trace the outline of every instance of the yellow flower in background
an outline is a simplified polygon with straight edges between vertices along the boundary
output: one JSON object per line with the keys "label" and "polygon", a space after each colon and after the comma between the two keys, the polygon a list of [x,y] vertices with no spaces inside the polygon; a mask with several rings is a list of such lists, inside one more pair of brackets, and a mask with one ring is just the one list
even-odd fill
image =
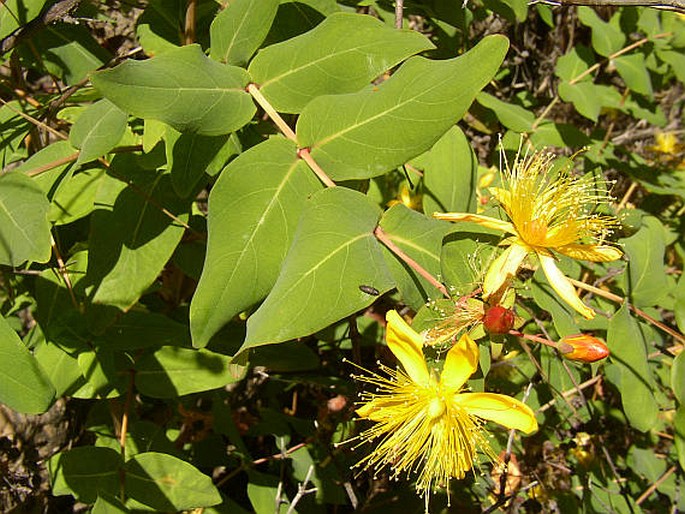
{"label": "yellow flower in background", "polygon": [[403,185],[400,190],[399,194],[397,198],[389,201],[387,205],[390,207],[396,204],[400,204],[400,203],[413,210],[421,210],[422,202],[422,194],[420,193],[413,192],[407,185]]}
{"label": "yellow flower in background", "polygon": [[387,344],[405,370],[381,367],[385,375],[373,374],[354,377],[375,386],[377,391],[362,393],[363,404],[357,411],[358,416],[377,422],[374,426],[360,434],[359,438],[366,442],[380,438],[380,444],[357,465],[377,470],[389,467],[395,480],[405,474],[418,474],[416,489],[425,497],[427,509],[430,492],[436,486],[446,487],[451,478],[461,479],[474,465],[479,450],[491,460],[496,460],[483,429],[484,420],[494,421],[508,428],[514,428],[530,434],[538,428],[533,411],[525,404],[511,397],[493,393],[471,393],[464,390],[467,379],[476,371],[479,360],[478,346],[468,335],[464,335],[447,353],[442,372],[429,371],[424,357],[422,336],[413,330],[395,310],[387,313]]}
{"label": "yellow flower in background", "polygon": [[611,200],[608,194],[596,185],[592,176],[571,177],[564,171],[556,177],[550,177],[549,172],[553,159],[552,155],[544,153],[535,153],[521,159],[517,158],[512,167],[501,171],[502,187],[490,187],[491,194],[507,215],[510,221],[505,221],[483,215],[467,213],[433,213],[434,218],[452,221],[467,221],[510,234],[501,244],[509,246],[490,266],[484,278],[483,295],[484,300],[501,291],[515,274],[528,255],[536,255],[551,286],[562,299],[586,318],[592,319],[595,313],[581,301],[571,283],[557,267],[554,251],[575,259],[597,262],[609,262],[621,258],[622,252],[616,247],[603,244],[604,239],[619,224],[615,217],[598,215],[593,212],[596,207]]}

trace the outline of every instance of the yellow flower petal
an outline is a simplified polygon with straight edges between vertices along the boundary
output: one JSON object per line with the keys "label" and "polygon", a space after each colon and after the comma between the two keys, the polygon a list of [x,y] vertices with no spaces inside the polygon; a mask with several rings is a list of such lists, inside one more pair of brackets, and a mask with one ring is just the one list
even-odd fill
{"label": "yellow flower petal", "polygon": [[464,393],[455,395],[454,401],[457,406],[466,410],[469,414],[498,423],[510,429],[518,429],[528,434],[538,429],[538,425],[535,416],[531,408],[517,399],[504,395],[492,393]]}
{"label": "yellow flower petal", "polygon": [[621,250],[613,246],[603,245],[592,245],[570,244],[555,248],[556,251],[575,259],[597,262],[608,262],[617,260],[621,258],[623,254]]}
{"label": "yellow flower petal", "polygon": [[414,331],[396,311],[392,310],[386,314],[387,326],[386,341],[389,348],[401,363],[409,376],[414,382],[420,385],[425,385],[429,383],[430,376],[427,367],[422,349],[423,339],[421,335]]}
{"label": "yellow flower petal", "polygon": [[448,387],[460,390],[467,380],[477,369],[479,358],[479,350],[477,344],[465,333],[454,346],[449,351],[447,355],[440,379],[441,383]]}
{"label": "yellow flower petal", "polygon": [[529,249],[515,242],[505,250],[489,267],[483,282],[483,298],[486,299],[500,290],[506,283],[509,279],[515,275],[519,267],[529,252]]}
{"label": "yellow flower petal", "polygon": [[432,214],[434,218],[454,222],[472,222],[484,227],[489,228],[508,233],[516,234],[514,227],[510,222],[500,220],[487,216],[468,213],[440,213],[436,212]]}
{"label": "yellow flower petal", "polygon": [[538,256],[544,272],[551,286],[560,297],[564,301],[587,319],[593,319],[595,315],[594,311],[585,305],[579,297],[574,287],[564,274],[559,270],[553,257],[538,252]]}

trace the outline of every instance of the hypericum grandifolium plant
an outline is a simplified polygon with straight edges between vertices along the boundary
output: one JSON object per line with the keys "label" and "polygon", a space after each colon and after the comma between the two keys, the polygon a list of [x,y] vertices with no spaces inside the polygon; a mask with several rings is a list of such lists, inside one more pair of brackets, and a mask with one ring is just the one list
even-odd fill
{"label": "hypericum grandifolium plant", "polygon": [[[661,513],[685,510],[685,279],[682,275],[685,252],[685,16],[647,7],[555,7],[518,0],[341,0],[174,0],[84,1],[7,0],[1,4],[0,146],[0,400],[7,418],[42,427],[42,412],[64,412],[70,431],[39,458],[16,426],[0,430],[3,447],[15,449],[0,458],[0,510],[111,513],[147,511],[204,513],[459,512]],[[32,487],[19,470],[33,458]]]}

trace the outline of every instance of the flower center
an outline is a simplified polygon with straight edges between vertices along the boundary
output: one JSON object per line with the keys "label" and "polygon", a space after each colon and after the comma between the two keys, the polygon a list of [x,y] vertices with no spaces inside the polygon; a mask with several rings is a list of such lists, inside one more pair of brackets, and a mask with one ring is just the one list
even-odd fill
{"label": "flower center", "polygon": [[430,400],[427,411],[428,418],[432,420],[439,418],[444,413],[446,408],[445,403],[442,397],[436,396]]}
{"label": "flower center", "polygon": [[547,222],[545,220],[537,219],[532,219],[534,220],[525,221],[520,231],[522,238],[528,245],[535,246],[544,245],[547,236],[548,226]]}

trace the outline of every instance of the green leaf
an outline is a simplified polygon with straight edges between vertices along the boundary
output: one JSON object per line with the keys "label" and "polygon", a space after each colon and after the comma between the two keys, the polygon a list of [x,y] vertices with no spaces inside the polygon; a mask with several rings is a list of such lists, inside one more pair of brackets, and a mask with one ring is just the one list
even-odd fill
{"label": "green leaf", "polygon": [[674,309],[676,322],[681,332],[685,332],[685,275],[681,275],[680,279],[678,281],[677,286],[675,290],[675,304]]}
{"label": "green leaf", "polygon": [[172,254],[183,234],[184,228],[163,211],[161,207],[185,221],[188,215],[183,212],[188,208],[173,192],[169,174],[142,169],[139,162],[134,156],[121,154],[113,160],[111,170],[119,176],[133,176],[134,187],[107,175],[103,177],[96,201],[97,208],[92,215],[89,244],[90,254],[86,279],[96,287],[92,297],[92,302],[116,306],[125,311],[132,306],[157,277]]}
{"label": "green leaf", "polygon": [[597,121],[602,105],[600,98],[598,94],[597,86],[591,82],[584,81],[574,84],[563,81],[559,85],[558,90],[560,98],[566,102],[571,102],[579,113],[593,121]]}
{"label": "green leaf", "polygon": [[308,104],[297,121],[297,132],[300,146],[310,147],[313,158],[335,180],[369,178],[386,172],[427,150],[466,112],[476,94],[492,77],[501,63],[508,46],[506,38],[499,36],[489,36],[464,55],[449,60],[433,61],[419,57],[410,58],[394,75],[375,90],[366,90],[359,93],[318,97]]}
{"label": "green leaf", "polygon": [[260,91],[279,112],[299,112],[313,99],[320,95],[348,93],[357,91],[369,84],[371,80],[411,55],[434,47],[426,37],[414,31],[393,29],[367,14],[336,13],[331,15],[311,31],[299,36],[261,50],[251,63],[248,70],[254,81],[260,85]]}
{"label": "green leaf", "polygon": [[364,292],[358,286],[371,286],[382,294],[394,286],[386,266],[380,244],[373,235],[381,211],[361,193],[340,187],[327,189],[315,194],[306,206],[276,284],[264,303],[248,320],[246,341],[240,351],[251,347],[281,342],[311,334],[370,305],[377,298]]}
{"label": "green leaf", "polygon": [[229,139],[229,135],[211,136],[205,136],[194,133],[181,134],[169,126],[164,137],[166,144],[167,167],[170,171],[172,184],[177,194],[184,198],[195,192],[198,183],[204,174],[213,175],[220,171],[234,149],[234,145]]}
{"label": "green leaf", "polygon": [[459,127],[455,126],[447,131],[433,146],[429,151],[416,158],[411,164],[424,171],[423,182],[423,208],[425,213],[430,215],[434,212],[474,212],[476,207],[477,167],[478,163],[475,155],[465,136]]}
{"label": "green leaf", "polygon": [[32,179],[21,173],[11,172],[0,175],[0,264],[16,267],[27,261],[47,262],[51,255],[51,241],[50,226],[47,216],[49,205],[44,192]]}
{"label": "green leaf", "polygon": [[240,66],[245,65],[264,40],[271,26],[279,5],[279,0],[235,0],[227,5],[216,17],[210,26],[211,46],[210,57],[221,62]]}
{"label": "green leaf", "polygon": [[538,306],[551,314],[555,330],[560,337],[576,334],[581,332],[576,321],[580,316],[564,302],[560,300],[559,295],[552,288],[547,281],[541,269],[535,273],[535,280],[532,281],[531,286],[532,295],[535,302]]}
{"label": "green leaf", "polygon": [[220,64],[206,57],[198,45],[190,45],[171,50],[146,61],[129,60],[112,69],[94,73],[91,78],[93,85],[108,99],[125,111],[136,116],[161,120],[182,132],[193,132],[209,136],[227,134],[247,124],[257,110],[245,88],[249,81],[247,73],[241,68]]}
{"label": "green leaf", "polygon": [[675,444],[679,462],[681,469],[685,469],[685,405],[681,405],[677,408],[674,420],[674,426]]}
{"label": "green leaf", "polygon": [[647,344],[640,326],[631,316],[625,303],[610,319],[607,337],[607,344],[611,352],[610,360],[620,368],[620,383],[619,387],[623,408],[627,418],[633,427],[644,432],[650,430],[656,422],[659,408],[653,393],[654,386],[647,358]]}
{"label": "green leaf", "polygon": [[91,511],[91,514],[128,514],[129,510],[124,505],[116,496],[100,491],[97,499]]}
{"label": "green leaf", "polygon": [[165,454],[153,452],[147,452],[134,456],[125,463],[126,479],[126,490],[127,496],[144,505],[160,512],[173,512],[215,505],[221,503],[221,496],[209,477],[203,474],[190,464],[178,458]]}
{"label": "green leaf", "polygon": [[119,493],[119,471],[122,465],[120,454],[112,449],[92,446],[74,448],[57,455],[49,460],[49,469],[51,477],[53,495],[73,494],[78,500],[88,504],[95,503],[100,492],[115,495]]}
{"label": "green leaf", "polygon": [[71,176],[71,168],[78,156],[78,150],[72,147],[68,141],[57,141],[38,151],[14,169],[13,172],[20,172],[32,177],[34,182],[41,187],[50,200],[59,186],[61,181],[65,180]]}
{"label": "green leaf", "polygon": [[236,315],[266,297],[276,281],[307,198],[322,187],[313,174],[297,156],[295,144],[277,136],[268,140],[243,153],[224,170],[211,191],[209,201],[207,254],[204,269],[191,304],[190,314],[193,343],[196,347],[204,347],[218,330]]}
{"label": "green leaf", "polygon": [[680,352],[674,359],[671,370],[671,387],[676,398],[681,405],[685,403],[685,352]]}
{"label": "green leaf", "polygon": [[38,346],[34,352],[35,358],[47,377],[53,385],[55,389],[55,397],[58,398],[73,391],[78,383],[82,378],[81,372],[77,360],[55,344],[45,342]]}
{"label": "green leaf", "polygon": [[230,364],[231,358],[203,349],[196,350],[166,346],[150,354],[145,355],[136,362],[136,385],[141,393],[156,398],[171,398],[218,388],[242,379],[246,368],[234,364]]}
{"label": "green leaf", "polygon": [[669,293],[668,281],[664,271],[665,236],[663,225],[654,217],[648,216],[643,219],[643,224],[639,231],[631,237],[621,240],[628,258],[628,273],[630,296],[634,304],[638,306],[649,306],[658,305],[664,296]]}
{"label": "green leaf", "polygon": [[577,9],[579,21],[592,29],[592,45],[595,51],[602,56],[607,57],[621,49],[625,43],[626,37],[617,24],[612,22],[605,22],[596,14],[595,10],[589,7],[582,6]]}
{"label": "green leaf", "polygon": [[483,106],[494,111],[499,121],[507,128],[520,133],[532,131],[532,127],[535,120],[535,115],[531,112],[521,106],[505,102],[485,92],[481,92],[476,96],[476,101]]}
{"label": "green leaf", "polygon": [[269,475],[250,470],[248,474],[249,480],[247,487],[247,493],[253,508],[255,514],[285,514],[288,510],[287,498],[282,498],[285,502],[279,504],[278,510],[275,508],[279,482],[278,478],[272,475]]}
{"label": "green leaf", "polygon": [[128,115],[107,99],[102,99],[84,110],[72,127],[69,138],[70,143],[81,150],[76,165],[93,160],[104,155],[117,145],[125,133]]}
{"label": "green leaf", "polygon": [[[440,260],[443,238],[452,228],[449,223],[429,218],[398,203],[392,207],[383,214],[380,225],[391,241],[435,277],[440,277]],[[384,249],[386,262],[404,302],[408,305],[417,310],[430,299],[442,298],[442,293],[425,279],[419,275],[388,249]]]}
{"label": "green leaf", "polygon": [[51,382],[34,357],[29,351],[14,330],[10,327],[5,318],[0,318],[0,401],[13,409],[23,413],[38,413],[46,411],[51,405],[55,395],[55,390]]}
{"label": "green leaf", "polygon": [[501,233],[481,227],[473,223],[456,223],[452,231],[445,239],[441,256],[441,275],[449,290],[458,295],[468,295],[482,283],[485,271],[493,258],[491,255],[494,249],[501,239]]}
{"label": "green leaf", "polygon": [[[595,63],[595,59],[594,55],[590,49],[582,45],[574,45],[569,52],[560,57],[557,61],[555,69],[555,74],[560,78],[567,82],[574,80],[589,69]],[[591,81],[593,76],[587,75],[582,79],[586,81]]]}
{"label": "green leaf", "polygon": [[680,51],[662,51],[658,53],[659,57],[665,62],[669,64],[678,80],[685,83],[685,55]]}
{"label": "green leaf", "polygon": [[24,142],[28,132],[32,129],[32,125],[22,117],[20,113],[31,114],[35,115],[35,111],[28,106],[14,100],[0,106],[0,165],[4,168],[9,164],[19,160],[25,158],[27,154],[27,150]]}
{"label": "green leaf", "polygon": [[49,220],[56,225],[64,225],[82,218],[90,214],[95,208],[94,204],[96,195],[106,171],[102,168],[87,168],[80,170],[60,183],[53,197],[48,214]]}
{"label": "green leaf", "polygon": [[85,26],[63,23],[58,23],[47,26],[30,37],[30,45],[24,45],[20,48],[23,59],[31,66],[43,73],[46,68],[53,75],[61,78],[69,85],[75,85],[87,77],[89,73],[99,68],[109,61],[112,57],[93,37]]}
{"label": "green leaf", "polygon": [[651,97],[653,96],[653,91],[651,78],[646,66],[644,54],[635,53],[628,55],[623,55],[612,60],[619,74],[623,79],[628,87],[635,92]]}
{"label": "green leaf", "polygon": [[190,344],[190,335],[187,325],[175,321],[168,317],[161,314],[136,310],[131,310],[119,318],[103,333],[99,335],[93,340],[94,344],[113,350],[134,350],[156,346],[175,345],[185,345]]}
{"label": "green leaf", "polygon": [[26,23],[39,15],[48,0],[6,0],[3,4],[0,10],[0,38],[4,38]]}

